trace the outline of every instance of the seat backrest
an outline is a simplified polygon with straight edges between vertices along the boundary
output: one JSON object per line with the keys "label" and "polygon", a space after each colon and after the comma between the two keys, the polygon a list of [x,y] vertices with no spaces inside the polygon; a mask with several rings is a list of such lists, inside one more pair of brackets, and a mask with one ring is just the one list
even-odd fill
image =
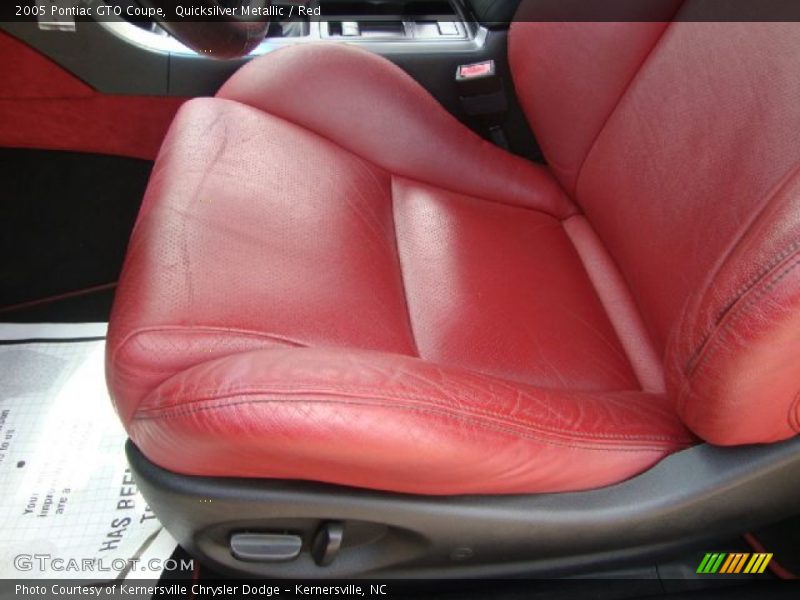
{"label": "seat backrest", "polygon": [[685,423],[703,438],[713,443],[732,444],[776,441],[800,433],[800,23],[689,22],[685,18],[694,0],[661,2],[665,22],[538,22],[553,1],[525,0],[513,26],[508,50],[519,98],[553,172],[587,215],[626,279],[654,341],[665,359],[668,388]]}

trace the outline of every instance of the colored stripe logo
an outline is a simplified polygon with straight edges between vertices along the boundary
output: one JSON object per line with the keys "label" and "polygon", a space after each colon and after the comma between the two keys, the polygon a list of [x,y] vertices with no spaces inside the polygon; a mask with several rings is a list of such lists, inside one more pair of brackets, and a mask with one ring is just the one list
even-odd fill
{"label": "colored stripe logo", "polygon": [[706,553],[696,571],[699,574],[760,574],[764,572],[773,556],[773,553]]}

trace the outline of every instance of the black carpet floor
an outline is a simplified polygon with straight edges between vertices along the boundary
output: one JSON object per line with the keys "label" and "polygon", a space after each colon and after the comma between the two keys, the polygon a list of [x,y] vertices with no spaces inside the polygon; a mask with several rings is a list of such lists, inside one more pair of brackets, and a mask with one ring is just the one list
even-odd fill
{"label": "black carpet floor", "polygon": [[5,189],[0,208],[0,322],[79,321],[99,321],[107,319],[128,241],[153,163],[135,159],[65,152],[15,149],[0,149],[0,177]]}

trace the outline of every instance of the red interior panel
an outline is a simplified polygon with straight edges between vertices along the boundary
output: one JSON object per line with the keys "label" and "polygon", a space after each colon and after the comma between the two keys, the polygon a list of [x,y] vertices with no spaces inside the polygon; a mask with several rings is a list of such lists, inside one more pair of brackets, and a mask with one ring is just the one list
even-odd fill
{"label": "red interior panel", "polygon": [[185,99],[173,97],[110,95],[101,94],[69,73],[49,59],[10,35],[0,32],[0,69],[4,74],[3,86],[0,90],[0,146],[63,150],[117,155],[151,160],[155,158],[166,131],[178,108]]}

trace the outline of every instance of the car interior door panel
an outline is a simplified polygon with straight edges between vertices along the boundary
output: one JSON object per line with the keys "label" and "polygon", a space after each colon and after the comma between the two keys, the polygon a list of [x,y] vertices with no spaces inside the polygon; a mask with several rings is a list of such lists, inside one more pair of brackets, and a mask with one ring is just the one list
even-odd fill
{"label": "car interior door panel", "polygon": [[57,150],[73,150],[154,160],[167,129],[184,99],[179,97],[134,95],[108,95],[99,93],[67,71],[12,36],[0,31],[0,64],[7,78],[0,93],[0,144],[6,147],[35,148]]}

